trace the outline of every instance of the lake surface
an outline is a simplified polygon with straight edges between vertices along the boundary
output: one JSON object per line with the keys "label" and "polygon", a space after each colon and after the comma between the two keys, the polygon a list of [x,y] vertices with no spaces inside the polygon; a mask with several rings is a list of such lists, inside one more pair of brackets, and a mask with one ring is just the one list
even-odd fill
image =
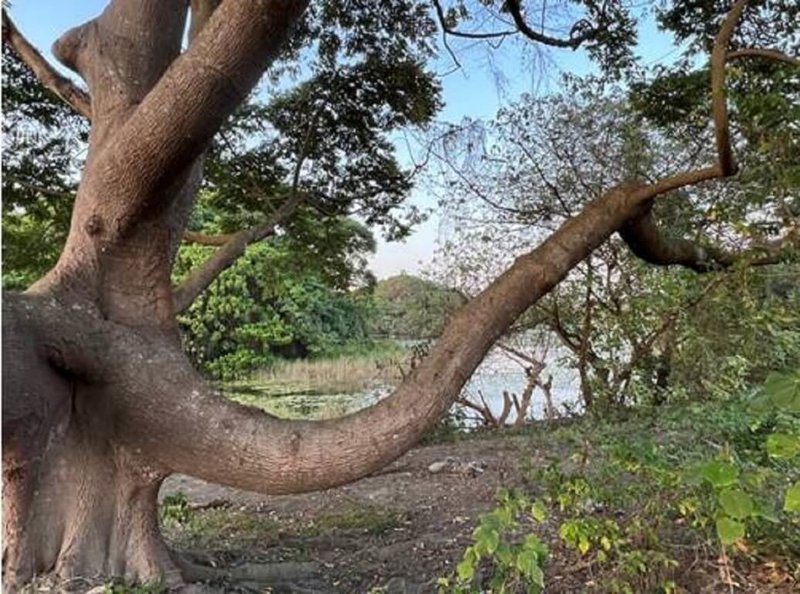
{"label": "lake surface", "polygon": [[[280,417],[290,418],[320,419],[341,416],[367,407],[392,393],[392,387],[378,383],[361,392],[346,394],[326,394],[304,393],[290,390],[276,393],[274,386],[260,385],[255,381],[223,387],[224,391],[237,401],[258,406]],[[479,393],[496,417],[501,413],[503,406],[503,391],[521,395],[527,382],[523,365],[501,349],[492,349],[465,387],[463,395],[472,401],[481,404]],[[543,379],[553,375],[552,403],[561,415],[568,411],[579,412],[581,408],[577,402],[579,387],[577,375],[574,370],[565,368],[559,361],[563,353],[551,350],[552,354],[545,358],[547,365],[542,374]],[[529,419],[544,419],[545,402],[543,392],[536,388],[528,414]],[[478,424],[476,412],[460,407],[465,419],[464,425],[471,426]],[[511,423],[516,419],[513,410],[507,421]]]}

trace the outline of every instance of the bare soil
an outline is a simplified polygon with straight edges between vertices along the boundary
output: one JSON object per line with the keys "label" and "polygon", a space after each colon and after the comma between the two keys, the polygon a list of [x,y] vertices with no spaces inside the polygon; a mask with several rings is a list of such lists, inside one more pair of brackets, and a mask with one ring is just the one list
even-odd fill
{"label": "bare soil", "polygon": [[[540,451],[520,436],[494,436],[417,448],[381,472],[353,484],[323,492],[286,496],[267,496],[213,485],[185,476],[173,476],[163,485],[162,496],[183,492],[196,514],[217,514],[216,518],[190,534],[164,526],[175,547],[198,564],[226,570],[228,578],[210,583],[219,591],[350,593],[382,592],[392,594],[436,592],[436,578],[451,573],[463,554],[479,515],[494,508],[497,488],[524,486],[532,468],[543,462],[546,451]],[[731,575],[738,588],[722,584],[718,557],[688,544],[675,576],[678,592],[730,592],[779,593],[795,591],[796,584],[769,575],[769,569],[753,561],[731,567]],[[602,592],[592,566],[561,547],[553,526],[544,527],[542,536],[551,544],[552,559],[546,570],[547,593]],[[430,473],[429,465],[446,460],[459,462],[440,472]],[[482,473],[466,472],[464,466],[472,461],[486,466]]]}

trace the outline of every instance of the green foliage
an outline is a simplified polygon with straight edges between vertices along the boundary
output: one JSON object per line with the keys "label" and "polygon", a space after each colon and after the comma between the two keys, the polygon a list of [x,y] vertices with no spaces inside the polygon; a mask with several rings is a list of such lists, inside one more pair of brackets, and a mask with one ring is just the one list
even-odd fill
{"label": "green foliage", "polygon": [[[525,534],[532,524],[540,523],[546,520],[546,513],[541,503],[529,501],[525,496],[519,493],[501,489],[497,494],[498,507],[481,517],[472,537],[472,545],[466,548],[462,561],[457,566],[454,576],[439,578],[438,585],[440,593],[450,592],[457,594],[472,592],[477,588],[484,592],[487,587],[492,592],[515,592],[519,587],[532,594],[540,593],[544,587],[544,567],[549,554],[548,547],[534,533]],[[487,571],[481,572],[483,566]]]}
{"label": "green foliage", "polygon": [[88,127],[81,117],[77,116],[57,97],[46,89],[5,43],[2,49],[3,160],[2,165],[3,287],[16,290],[26,288],[54,265],[66,237],[76,184],[72,173],[81,163],[79,151],[85,141]]}
{"label": "green foliage", "polygon": [[[679,565],[705,549],[714,561],[722,551],[732,559],[758,557],[790,571],[800,545],[800,459],[793,445],[800,436],[800,417],[792,408],[800,376],[794,372],[773,373],[756,394],[720,402],[641,409],[624,417],[598,419],[587,417],[575,424],[552,429],[538,427],[527,435],[534,465],[528,487],[530,493],[501,493],[499,506],[481,519],[456,573],[440,580],[441,591],[470,592],[475,591],[512,592],[508,560],[502,544],[507,537],[518,546],[530,536],[537,544],[548,535],[557,565],[591,567],[591,578],[599,591],[627,593],[650,592],[675,592],[692,585]],[[536,459],[543,450],[557,453],[543,465]],[[487,576],[499,576],[506,580],[489,585]],[[695,551],[686,558],[686,549]]]}
{"label": "green foliage", "polygon": [[[332,355],[349,343],[367,340],[364,306],[344,290],[338,290],[323,282],[311,263],[319,260],[298,261],[291,245],[278,240],[271,243],[263,242],[248,249],[246,254],[220,276],[204,294],[180,317],[185,349],[199,367],[218,378],[227,379],[238,377],[260,367],[267,367],[277,359]],[[209,256],[207,248],[193,246],[182,249],[177,267],[178,271],[188,271]]]}
{"label": "green foliage", "polygon": [[185,494],[179,492],[165,497],[159,507],[159,516],[162,524],[170,523],[179,524],[187,524],[191,519],[193,514],[187,498]]}

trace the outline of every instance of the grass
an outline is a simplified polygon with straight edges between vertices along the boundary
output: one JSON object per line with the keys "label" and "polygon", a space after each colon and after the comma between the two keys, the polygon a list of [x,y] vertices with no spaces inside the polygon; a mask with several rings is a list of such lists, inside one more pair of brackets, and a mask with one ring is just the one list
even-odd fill
{"label": "grass", "polygon": [[160,505],[162,529],[168,541],[179,549],[248,550],[268,548],[275,545],[280,538],[311,538],[334,532],[356,533],[366,535],[379,535],[401,526],[409,520],[405,515],[394,510],[372,505],[354,506],[299,523],[282,524],[266,513],[228,507],[211,509],[192,510],[184,495],[178,494],[168,498]]}
{"label": "grass", "polygon": [[399,369],[407,357],[407,352],[395,343],[377,344],[374,350],[330,358],[283,361],[269,369],[256,372],[250,380],[266,388],[273,387],[276,394],[296,393],[300,392],[308,394],[351,393],[363,391],[377,384],[395,384],[400,378]]}
{"label": "grass", "polygon": [[222,388],[226,395],[237,402],[257,407],[282,418],[322,419],[341,416],[359,408],[373,403],[379,391],[395,385],[401,378],[400,366],[405,366],[409,356],[408,351],[395,342],[377,343],[369,350],[348,351],[334,358],[326,358],[284,361],[270,368],[256,372],[249,380],[226,383]]}
{"label": "grass", "polygon": [[375,535],[379,535],[401,526],[409,520],[405,515],[396,511],[375,506],[366,505],[362,507],[355,506],[344,511],[323,516],[301,529],[301,535],[315,536],[335,531],[354,532]]}

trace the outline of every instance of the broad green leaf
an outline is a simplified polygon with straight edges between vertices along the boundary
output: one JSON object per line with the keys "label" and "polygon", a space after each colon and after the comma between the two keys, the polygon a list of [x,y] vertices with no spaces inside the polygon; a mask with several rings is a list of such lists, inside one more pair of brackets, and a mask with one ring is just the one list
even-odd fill
{"label": "broad green leaf", "polygon": [[541,523],[545,521],[547,517],[547,511],[544,505],[541,502],[537,501],[532,504],[531,511],[531,515],[536,521]]}
{"label": "broad green leaf", "polygon": [[785,496],[784,505],[784,511],[791,512],[800,513],[800,480],[795,482],[793,486],[788,489]]}
{"label": "broad green leaf", "polygon": [[523,549],[518,555],[516,564],[517,568],[527,581],[542,586],[543,584],[543,573],[539,565],[539,557],[534,551]]}
{"label": "broad green leaf", "polygon": [[787,412],[800,412],[800,373],[796,372],[792,373],[784,373],[774,372],[769,374],[762,387],[761,393],[768,398],[775,407]]}
{"label": "broad green leaf", "polygon": [[481,526],[475,530],[474,537],[476,550],[481,554],[492,555],[497,549],[500,542],[500,536],[497,530],[485,526]]}
{"label": "broad green leaf", "polygon": [[706,463],[700,467],[700,475],[712,485],[716,488],[720,488],[729,486],[735,483],[738,476],[738,469],[730,463],[715,460]]}
{"label": "broad green leaf", "polygon": [[736,520],[724,516],[717,519],[716,524],[717,532],[721,542],[725,545],[730,545],[745,535],[745,529],[744,524]]}
{"label": "broad green leaf", "polygon": [[746,518],[752,514],[754,509],[754,504],[752,498],[746,493],[740,489],[736,488],[729,488],[719,492],[718,499],[720,504],[725,513],[733,518],[740,519]]}
{"label": "broad green leaf", "polygon": [[766,445],[769,456],[780,459],[787,459],[796,456],[800,451],[800,435],[780,433],[773,433],[767,437]]}
{"label": "broad green leaf", "polygon": [[469,559],[465,559],[457,565],[456,570],[459,580],[463,582],[470,582],[473,578],[475,574],[475,565]]}
{"label": "broad green leaf", "polygon": [[534,551],[538,556],[540,560],[546,559],[549,553],[548,547],[538,536],[531,534],[526,537],[523,546],[524,549]]}

